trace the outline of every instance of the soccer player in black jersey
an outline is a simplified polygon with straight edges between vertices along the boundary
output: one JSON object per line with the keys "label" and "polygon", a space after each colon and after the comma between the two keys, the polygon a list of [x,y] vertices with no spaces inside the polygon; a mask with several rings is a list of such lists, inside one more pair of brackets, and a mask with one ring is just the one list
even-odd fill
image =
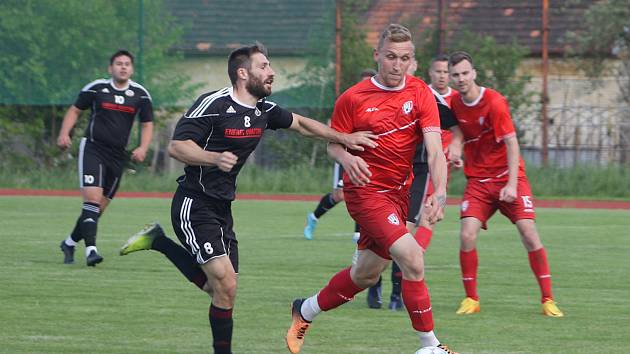
{"label": "soccer player in black jersey", "polygon": [[64,255],[64,263],[69,264],[74,262],[74,252],[77,242],[84,239],[86,247],[86,262],[88,266],[94,266],[103,260],[96,247],[97,224],[100,216],[114,197],[119,185],[127,154],[125,150],[135,116],[139,116],[141,124],[141,143],[131,154],[131,159],[140,162],[144,160],[152,137],[153,125],[153,113],[151,96],[144,87],[130,79],[133,73],[133,55],[125,50],[119,50],[111,56],[108,70],[111,75],[111,79],[102,79],[91,82],[82,89],[73,105],[71,105],[64,117],[57,141],[57,145],[64,150],[70,147],[71,143],[70,133],[82,111],[91,108],[90,120],[80,144],[78,162],[79,182],[84,203],[80,215],[70,236],[61,243],[60,247]]}
{"label": "soccer player in black jersey", "polygon": [[238,267],[238,250],[231,211],[231,202],[235,199],[236,178],[247,158],[254,150],[266,129],[290,129],[306,136],[312,136],[343,144],[349,148],[363,150],[362,146],[375,147],[375,136],[368,132],[359,132],[349,135],[340,133],[317,121],[292,113],[265,99],[271,94],[274,72],[270,65],[265,48],[258,44],[234,50],[229,56],[228,71],[232,86],[200,96],[193,105],[178,122],[169,147],[169,155],[186,164],[185,174],[178,179],[179,186],[173,198],[171,209],[171,221],[182,247],[169,239],[158,224],[151,225],[131,238],[121,249],[121,255],[144,249],[152,249],[163,253],[180,271],[186,278],[212,297],[209,313],[209,321],[213,336],[214,353],[231,353],[232,331],[233,326],[232,311],[236,294]]}

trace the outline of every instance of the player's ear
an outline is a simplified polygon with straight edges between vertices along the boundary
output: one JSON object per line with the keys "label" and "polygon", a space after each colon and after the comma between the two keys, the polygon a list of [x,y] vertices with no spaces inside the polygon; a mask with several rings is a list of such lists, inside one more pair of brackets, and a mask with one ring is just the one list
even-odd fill
{"label": "player's ear", "polygon": [[374,49],[373,52],[373,57],[374,61],[378,63],[379,54],[377,49]]}
{"label": "player's ear", "polygon": [[237,68],[237,74],[238,78],[245,80],[247,80],[248,76],[248,74],[247,69],[243,68],[239,68],[238,70]]}
{"label": "player's ear", "polygon": [[473,81],[476,80],[477,74],[476,69],[473,68],[472,71],[473,76],[472,79]]}
{"label": "player's ear", "polygon": [[112,65],[110,65],[112,64],[108,65],[108,72],[111,76],[112,74]]}

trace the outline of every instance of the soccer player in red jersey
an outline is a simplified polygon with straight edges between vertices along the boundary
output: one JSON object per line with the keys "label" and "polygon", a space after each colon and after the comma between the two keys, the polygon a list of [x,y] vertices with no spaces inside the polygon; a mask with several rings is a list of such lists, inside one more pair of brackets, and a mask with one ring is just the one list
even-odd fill
{"label": "soccer player in red jersey", "polygon": [[[539,284],[542,295],[542,311],[544,315],[555,317],[563,316],[553,299],[550,272],[546,253],[536,228],[534,205],[530,186],[525,171],[524,163],[520,155],[518,142],[506,99],[499,93],[489,88],[481,87],[475,83],[476,75],[471,56],[464,52],[456,52],[449,57],[449,71],[452,80],[459,92],[452,98],[451,107],[457,119],[463,136],[464,156],[464,172],[467,178],[467,182],[461,206],[460,262],[466,297],[461,303],[456,314],[472,314],[480,311],[479,298],[476,285],[478,261],[476,249],[476,242],[480,228],[487,228],[486,221],[498,210],[515,224],[520,234],[522,242],[528,252],[530,266]],[[454,161],[461,161],[461,147],[450,149],[450,158]],[[457,145],[462,146],[456,142],[463,137],[453,137]]]}
{"label": "soccer player in red jersey", "polygon": [[421,347],[434,349],[434,353],[453,353],[437,339],[433,331],[433,322],[429,294],[424,281],[424,265],[422,248],[405,227],[409,195],[409,186],[412,179],[411,167],[417,144],[424,140],[428,154],[428,161],[435,190],[427,202],[427,218],[433,223],[442,219],[446,196],[446,161],[441,147],[439,115],[433,92],[422,80],[406,74],[414,54],[414,47],[409,30],[401,25],[391,24],[382,32],[373,56],[378,65],[378,74],[371,79],[359,82],[341,95],[335,105],[331,126],[342,133],[368,129],[378,136],[378,146],[358,153],[348,151],[341,145],[329,144],[328,153],[345,168],[344,191],[348,211],[361,228],[361,236],[358,243],[358,258],[356,264],[337,273],[317,294],[305,299],[296,299],[292,305],[292,323],[287,333],[286,342],[291,353],[298,353],[301,349],[306,331],[315,317],[323,311],[331,310],[353,299],[356,294],[377,282],[380,275],[392,258],[398,263],[403,272],[402,289],[403,299],[413,327],[419,334]]}

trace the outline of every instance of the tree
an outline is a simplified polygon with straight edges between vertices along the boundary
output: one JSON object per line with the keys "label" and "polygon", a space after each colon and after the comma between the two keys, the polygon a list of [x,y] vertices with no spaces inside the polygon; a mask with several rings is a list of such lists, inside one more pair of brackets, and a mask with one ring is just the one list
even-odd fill
{"label": "tree", "polygon": [[[493,88],[506,97],[513,112],[517,112],[528,108],[533,102],[533,92],[525,90],[531,79],[530,75],[518,75],[517,71],[521,63],[526,57],[528,50],[514,41],[511,45],[500,45],[493,36],[482,36],[468,30],[464,30],[458,36],[454,43],[447,48],[444,54],[456,51],[466,51],[472,56],[477,74],[477,84]],[[429,83],[428,70],[429,64],[432,58],[437,55],[438,43],[437,31],[432,29],[415,36],[416,52],[416,57],[419,63],[419,74]]]}
{"label": "tree", "polygon": [[[336,99],[334,90],[335,78],[335,7],[334,1],[330,1],[330,11],[314,29],[309,38],[309,47],[305,69],[301,72],[289,77],[296,82],[297,86],[275,94],[273,98],[283,102],[285,106],[291,107],[301,113],[326,123],[332,113],[332,108]],[[372,49],[366,42],[366,33],[360,26],[358,14],[363,13],[369,4],[368,0],[345,0],[340,2],[341,6],[342,26],[341,33],[342,49],[341,56],[342,60],[341,93],[356,83],[362,70],[375,67],[372,55]],[[263,149],[269,147],[275,156],[283,158],[279,160],[289,159],[298,163],[304,163],[311,166],[329,164],[330,160],[325,151],[325,145],[318,141],[310,139],[303,139],[293,134],[278,133],[278,139],[267,139],[263,141]]]}
{"label": "tree", "polygon": [[[23,165],[31,159],[40,163],[52,164],[57,153],[52,147],[58,128],[59,121],[67,105],[71,104],[82,87],[96,78],[108,77],[107,68],[109,56],[118,49],[125,48],[137,54],[138,50],[138,29],[139,9],[138,2],[113,2],[106,0],[93,0],[81,2],[72,0],[5,0],[0,3],[0,66],[5,69],[0,77],[0,142],[0,153],[2,157],[16,153],[8,150],[17,145],[3,143],[12,138],[17,138],[24,153],[19,159]],[[179,59],[178,55],[169,54],[169,50],[182,34],[182,30],[167,11],[162,1],[144,1],[145,47],[143,63],[136,62],[136,72],[142,64],[146,80],[140,83],[148,88],[152,95],[156,106],[173,105],[193,88],[186,85],[187,78],[167,69],[172,61]],[[10,159],[2,158],[2,165]]]}
{"label": "tree", "polygon": [[[585,13],[582,22],[581,30],[568,33],[568,40],[575,45],[572,53],[578,56],[579,65],[591,79],[594,85],[599,85],[601,76],[611,76],[615,78],[619,89],[619,97],[630,108],[630,0],[609,0],[594,3]],[[621,126],[621,162],[630,163],[630,117],[627,113],[622,119]],[[618,59],[610,64],[610,59]]]}

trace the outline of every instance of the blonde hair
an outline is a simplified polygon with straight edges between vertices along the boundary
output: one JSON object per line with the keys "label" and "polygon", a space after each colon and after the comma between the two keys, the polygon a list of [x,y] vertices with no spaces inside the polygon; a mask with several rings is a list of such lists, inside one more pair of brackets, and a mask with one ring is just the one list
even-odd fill
{"label": "blonde hair", "polygon": [[398,43],[403,42],[412,41],[411,32],[405,27],[399,24],[391,24],[382,31],[378,43],[377,50],[379,50],[383,47],[385,40],[390,40],[388,41]]}

